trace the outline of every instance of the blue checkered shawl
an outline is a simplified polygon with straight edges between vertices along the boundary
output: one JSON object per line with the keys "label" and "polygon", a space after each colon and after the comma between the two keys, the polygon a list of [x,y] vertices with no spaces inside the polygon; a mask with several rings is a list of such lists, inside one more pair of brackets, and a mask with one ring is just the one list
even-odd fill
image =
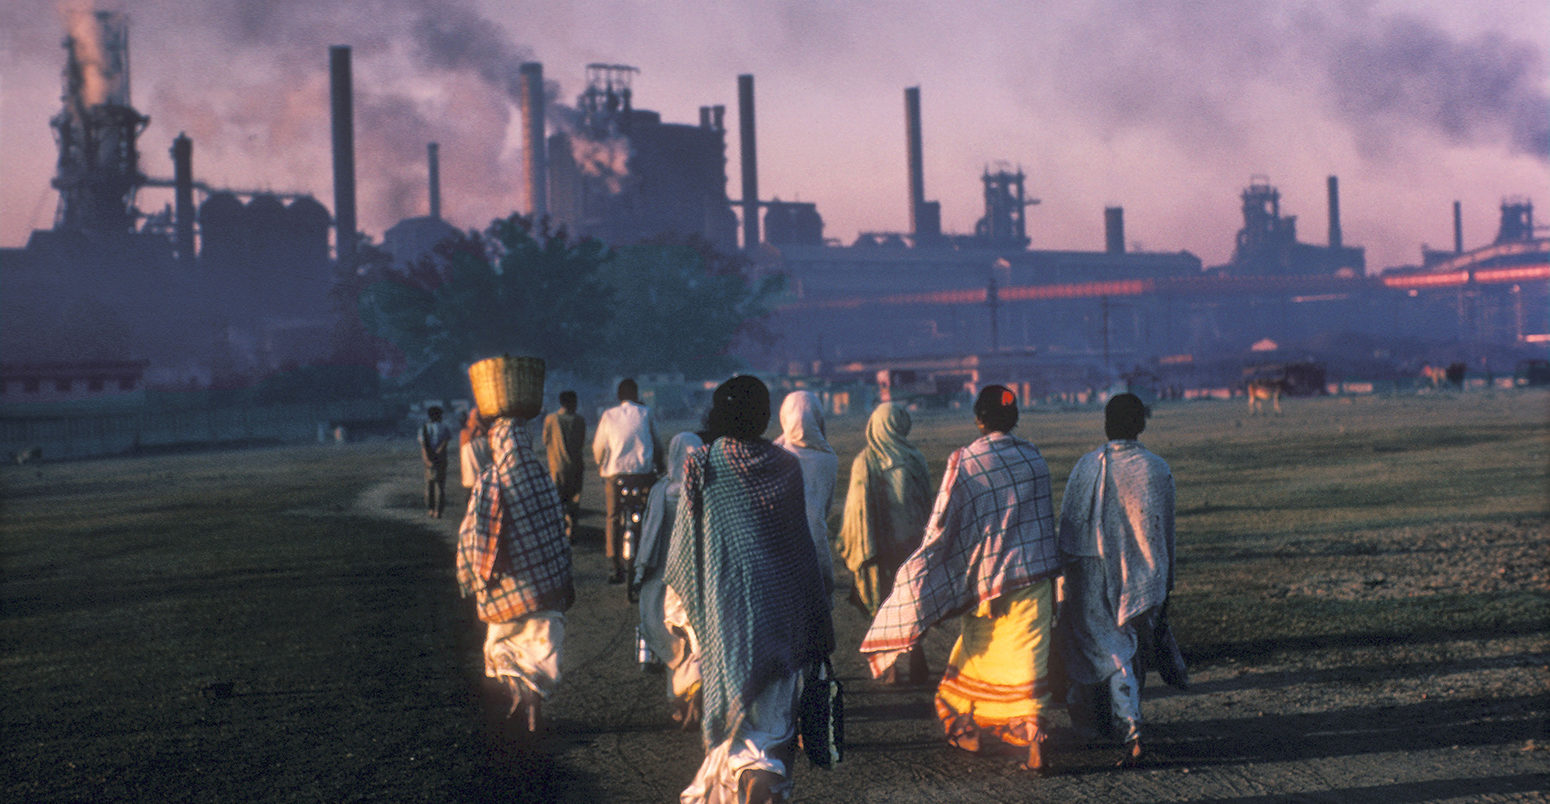
{"label": "blue checkered shawl", "polygon": [[708,750],[734,734],[747,709],[768,684],[830,654],[834,642],[830,606],[806,523],[802,472],[796,457],[768,442],[723,437],[690,453],[669,548],[664,579],[682,598],[699,641],[703,687],[702,735]]}
{"label": "blue checkered shawl", "polygon": [[1036,446],[1007,433],[991,433],[952,453],[921,544],[898,570],[891,594],[881,606],[859,649],[865,654],[885,654],[903,650],[919,642],[929,627],[1060,571],[1049,470]]}

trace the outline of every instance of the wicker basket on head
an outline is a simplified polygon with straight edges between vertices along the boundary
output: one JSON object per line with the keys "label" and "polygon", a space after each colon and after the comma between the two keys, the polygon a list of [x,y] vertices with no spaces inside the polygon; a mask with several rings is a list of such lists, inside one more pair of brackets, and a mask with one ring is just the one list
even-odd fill
{"label": "wicker basket on head", "polygon": [[481,416],[486,418],[509,417],[528,419],[535,417],[542,409],[545,363],[541,358],[504,355],[479,361],[470,366],[469,375],[475,400]]}

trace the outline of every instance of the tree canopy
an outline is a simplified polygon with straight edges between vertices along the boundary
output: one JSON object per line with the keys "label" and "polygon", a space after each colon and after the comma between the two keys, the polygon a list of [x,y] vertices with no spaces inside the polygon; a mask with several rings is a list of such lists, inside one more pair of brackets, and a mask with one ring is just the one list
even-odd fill
{"label": "tree canopy", "polygon": [[466,383],[465,367],[475,360],[504,353],[538,355],[552,366],[584,378],[602,379],[610,375],[678,371],[689,377],[712,377],[737,367],[729,349],[738,337],[756,330],[779,283],[770,279],[751,286],[743,258],[720,254],[703,239],[666,238],[612,250],[593,238],[570,238],[565,230],[533,225],[526,217],[515,215],[494,221],[483,233],[472,232],[441,244],[433,256],[401,270],[385,271],[359,295],[359,311],[366,330],[391,342],[406,358],[405,384],[428,389],[454,387]]}

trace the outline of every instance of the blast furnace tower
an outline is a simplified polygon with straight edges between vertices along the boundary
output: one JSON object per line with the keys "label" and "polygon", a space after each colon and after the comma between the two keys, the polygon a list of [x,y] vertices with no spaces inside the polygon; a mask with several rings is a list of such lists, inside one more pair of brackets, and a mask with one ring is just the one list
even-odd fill
{"label": "blast furnace tower", "polygon": [[67,13],[68,34],[62,43],[68,54],[63,76],[63,108],[50,122],[55,131],[59,155],[53,186],[60,192],[54,229],[99,232],[132,232],[135,224],[134,194],[147,178],[140,172],[136,140],[150,120],[130,106],[127,18],[120,12],[73,10]]}

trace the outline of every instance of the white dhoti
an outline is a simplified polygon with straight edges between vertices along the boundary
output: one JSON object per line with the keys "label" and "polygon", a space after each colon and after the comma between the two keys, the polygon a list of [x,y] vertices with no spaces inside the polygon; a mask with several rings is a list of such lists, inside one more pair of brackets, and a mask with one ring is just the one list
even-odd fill
{"label": "white dhoti", "polygon": [[738,797],[738,779],[745,770],[760,770],[775,773],[783,778],[773,792],[788,797],[793,787],[787,763],[796,733],[796,707],[804,673],[800,670],[792,675],[769,684],[748,709],[746,718],[734,730],[730,738],[715,746],[708,752],[693,781],[680,795],[681,804],[736,804]]}
{"label": "white dhoti", "polygon": [[554,611],[540,611],[507,623],[489,623],[484,647],[485,675],[490,678],[515,677],[546,700],[553,696],[559,682],[565,618],[562,613]]}

